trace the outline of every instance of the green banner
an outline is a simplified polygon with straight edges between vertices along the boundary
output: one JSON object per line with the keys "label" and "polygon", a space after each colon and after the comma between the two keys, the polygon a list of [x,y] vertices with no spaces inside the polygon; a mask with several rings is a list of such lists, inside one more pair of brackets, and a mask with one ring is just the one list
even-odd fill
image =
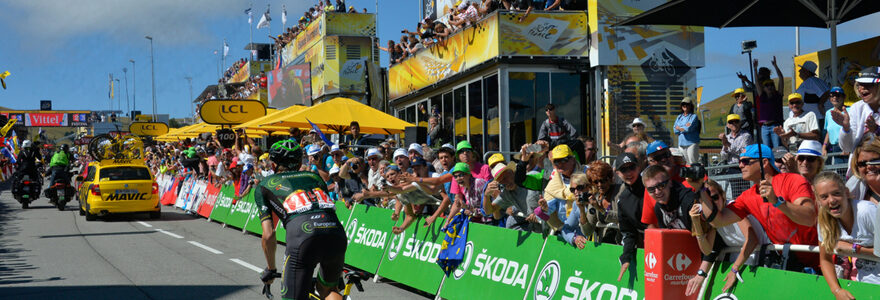
{"label": "green banner", "polygon": [[249,193],[248,197],[250,198],[250,202],[253,204],[248,220],[247,220],[245,229],[249,232],[259,235],[263,234],[262,233],[262,227],[259,214],[259,208],[257,207],[253,198],[253,193]]}
{"label": "green banner", "polygon": [[445,234],[441,230],[444,219],[438,219],[428,227],[423,226],[425,222],[422,216],[412,223],[407,230],[398,235],[393,235],[388,249],[383,257],[378,271],[378,275],[417,289],[433,294],[437,292],[444,274],[436,262]]}
{"label": "green banner", "polygon": [[251,189],[249,193],[243,197],[240,198],[233,206],[228,215],[225,223],[230,226],[237,228],[244,228],[246,222],[250,217],[251,213],[254,211],[255,205],[253,197],[253,189]]}
{"label": "green banner", "polygon": [[358,205],[353,207],[351,220],[345,227],[346,234],[348,238],[345,263],[360,269],[374,274],[378,268],[380,260],[385,251],[386,247],[392,238],[392,228],[396,222],[391,220],[392,210],[375,207],[370,207],[363,205]]}
{"label": "green banner", "polygon": [[[823,276],[767,268],[749,267],[745,268],[741,274],[743,282],[739,283],[727,293],[722,293],[721,290],[725,283],[724,279],[730,269],[730,263],[726,262],[716,266],[716,270],[706,279],[710,280],[705,299],[733,300],[744,299],[835,299]],[[839,279],[841,286],[848,291],[857,299],[880,299],[880,285]]]}
{"label": "green banner", "polygon": [[335,201],[335,209],[337,217],[342,225],[345,226],[351,214],[351,210],[346,207],[344,201]]}
{"label": "green banner", "polygon": [[559,237],[548,237],[536,274],[527,294],[527,299],[545,300],[554,299],[627,299],[636,300],[644,298],[643,251],[639,250],[636,261],[635,272],[626,273],[623,280],[617,282],[620,266],[618,258],[622,251],[622,246],[607,244],[598,245],[588,242],[584,250],[572,246]]}
{"label": "green banner", "polygon": [[468,239],[463,262],[445,281],[441,290],[441,297],[449,299],[522,299],[530,283],[544,240],[540,234],[472,223],[469,228]]}
{"label": "green banner", "polygon": [[217,197],[214,208],[211,213],[210,216],[211,219],[221,223],[226,223],[227,217],[232,207],[232,202],[234,195],[234,187],[231,185],[223,185],[220,192]]}

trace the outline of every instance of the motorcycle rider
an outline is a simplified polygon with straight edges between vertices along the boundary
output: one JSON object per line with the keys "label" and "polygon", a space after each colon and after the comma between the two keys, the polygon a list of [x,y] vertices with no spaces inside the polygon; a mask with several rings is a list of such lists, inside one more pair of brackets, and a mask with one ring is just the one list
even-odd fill
{"label": "motorcycle rider", "polygon": [[[22,149],[18,155],[16,172],[15,173],[13,182],[19,182],[24,175],[28,175],[33,180],[39,180],[42,178],[37,174],[39,174],[36,163],[42,160],[42,156],[38,149],[34,148],[30,140],[24,140],[22,143]],[[15,186],[20,186],[17,183]]]}
{"label": "motorcycle rider", "polygon": [[65,183],[69,183],[69,176],[68,169],[73,156],[69,152],[69,146],[65,144],[66,145],[62,145],[61,149],[54,153],[51,159],[49,167],[51,172],[49,183],[50,185],[54,184],[56,176],[65,176]]}

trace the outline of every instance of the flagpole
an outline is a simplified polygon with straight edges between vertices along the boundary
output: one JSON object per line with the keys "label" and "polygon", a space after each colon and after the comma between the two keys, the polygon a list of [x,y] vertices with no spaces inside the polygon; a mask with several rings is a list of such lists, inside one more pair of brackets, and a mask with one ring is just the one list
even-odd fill
{"label": "flagpole", "polygon": [[[253,43],[253,32],[252,17],[253,11],[251,10],[251,12],[249,16],[249,19],[250,41],[251,46]],[[253,61],[253,51],[249,51],[250,53],[250,61]],[[253,4],[251,2],[251,9],[252,9]]]}

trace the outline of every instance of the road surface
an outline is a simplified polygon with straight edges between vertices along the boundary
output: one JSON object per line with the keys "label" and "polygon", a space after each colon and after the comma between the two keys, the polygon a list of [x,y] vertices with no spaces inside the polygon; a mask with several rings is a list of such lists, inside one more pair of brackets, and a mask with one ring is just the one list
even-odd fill
{"label": "road surface", "polygon": [[[0,299],[267,299],[260,294],[262,287],[258,274],[265,266],[259,237],[188,215],[172,207],[163,207],[162,219],[150,220],[146,214],[113,217],[88,223],[76,210],[77,201],[69,202],[65,211],[59,211],[42,198],[31,204],[31,208],[24,210],[12,197],[7,184],[0,184]],[[355,299],[431,299],[430,295],[421,294],[390,282],[381,281],[377,283],[365,282],[365,292],[352,291]],[[275,299],[279,299],[280,282],[276,281],[272,286]],[[276,258],[280,268],[284,246],[279,244]]]}

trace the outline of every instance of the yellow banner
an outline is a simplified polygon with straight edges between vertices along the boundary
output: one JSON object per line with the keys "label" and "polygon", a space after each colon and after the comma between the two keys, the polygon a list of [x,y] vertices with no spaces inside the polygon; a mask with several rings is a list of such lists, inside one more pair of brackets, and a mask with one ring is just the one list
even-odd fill
{"label": "yellow banner", "polygon": [[589,33],[587,27],[587,14],[583,12],[555,13],[531,13],[521,23],[517,19],[522,15],[509,12],[502,12],[499,20],[500,28],[500,52],[502,56],[518,55],[523,56],[589,56]]}
{"label": "yellow banner", "polygon": [[313,22],[290,43],[283,48],[282,52],[283,64],[300,63],[296,61],[301,55],[306,54],[322,40],[330,36],[345,36],[349,37],[360,36],[376,36],[376,19],[374,14],[325,13],[318,20]]}
{"label": "yellow banner", "polygon": [[266,115],[266,109],[264,105],[261,101],[247,100],[210,100],[201,105],[200,112],[200,116],[205,123],[215,125],[237,125]]}
{"label": "yellow banner", "polygon": [[[838,82],[832,82],[832,74],[830,49],[810,53],[795,57],[794,61],[796,68],[807,61],[811,61],[818,64],[817,72],[817,76],[831,86],[838,86],[844,89],[846,96],[845,105],[850,106],[861,99],[854,90],[854,81],[861,69],[870,66],[880,65],[880,56],[877,55],[877,49],[880,49],[880,36],[844,45],[838,47],[838,57],[839,57],[837,74]],[[796,85],[799,87],[803,80],[796,76]]]}
{"label": "yellow banner", "polygon": [[229,83],[238,83],[243,82],[249,79],[250,75],[250,65],[249,63],[245,63],[233,76],[228,82]]}
{"label": "yellow banner", "polygon": [[169,129],[167,124],[159,122],[134,122],[130,124],[129,130],[132,134],[140,136],[157,136],[162,135],[168,133]]}

